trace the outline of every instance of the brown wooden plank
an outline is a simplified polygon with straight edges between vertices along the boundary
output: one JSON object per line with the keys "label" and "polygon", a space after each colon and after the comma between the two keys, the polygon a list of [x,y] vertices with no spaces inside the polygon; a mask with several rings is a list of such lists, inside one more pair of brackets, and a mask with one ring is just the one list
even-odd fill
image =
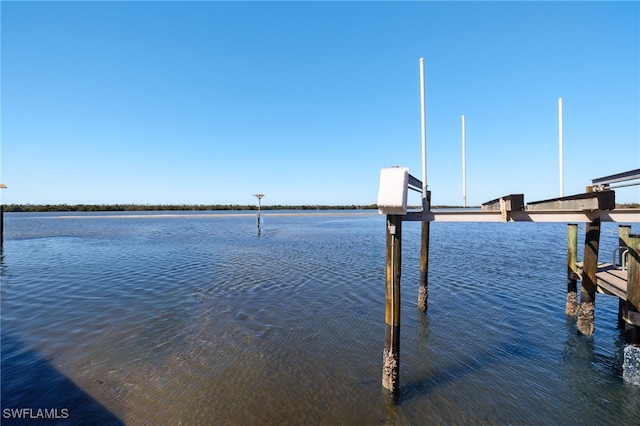
{"label": "brown wooden plank", "polygon": [[495,199],[482,204],[481,207],[481,211],[501,211],[501,205],[500,201],[504,199],[505,206],[505,210],[510,212],[513,211],[520,211],[524,210],[524,194],[511,194],[506,196]]}
{"label": "brown wooden plank", "polygon": [[[627,271],[623,271],[620,266],[614,265],[610,263],[599,263],[596,275],[598,288],[605,294],[613,295],[623,300],[627,300]],[[583,262],[577,262],[576,264],[578,277],[582,281],[583,267]]]}
{"label": "brown wooden plank", "polygon": [[543,210],[611,210],[615,208],[615,191],[607,190],[608,191],[592,192],[565,197],[551,199],[528,203],[526,208],[528,211]]}

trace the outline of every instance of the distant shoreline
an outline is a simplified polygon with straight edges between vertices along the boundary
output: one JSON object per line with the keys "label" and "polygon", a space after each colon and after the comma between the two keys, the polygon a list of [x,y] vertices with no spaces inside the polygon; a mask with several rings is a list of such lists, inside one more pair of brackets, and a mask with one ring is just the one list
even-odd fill
{"label": "distant shoreline", "polygon": [[[258,205],[230,205],[226,204],[206,205],[158,205],[136,204],[75,204],[71,205],[65,204],[10,204],[2,207],[5,212],[118,212],[181,211],[254,211],[258,210]],[[261,211],[282,210],[315,211],[338,210],[378,210],[376,203],[369,205],[271,205],[261,206]],[[640,203],[624,203],[616,204],[616,208],[640,208]],[[431,209],[459,209],[463,206],[434,205]],[[411,209],[419,209],[419,206],[410,206]],[[469,208],[479,208],[479,206],[470,206]]]}
{"label": "distant shoreline", "polygon": [[[11,204],[3,206],[4,212],[124,212],[157,211],[257,211],[258,205],[231,205],[227,204],[205,205],[158,205],[136,204],[75,204],[71,205],[65,204]],[[261,210],[265,211],[274,210],[293,210],[308,211],[331,210],[377,210],[378,206],[375,203],[370,205],[271,205],[261,206]],[[433,209],[458,208],[462,208],[462,206],[432,206]]]}

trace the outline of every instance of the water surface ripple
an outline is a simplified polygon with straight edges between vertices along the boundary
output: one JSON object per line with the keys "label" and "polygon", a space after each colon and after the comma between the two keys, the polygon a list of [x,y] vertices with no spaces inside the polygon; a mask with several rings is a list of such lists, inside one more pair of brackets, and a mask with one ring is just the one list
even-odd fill
{"label": "water surface ripple", "polygon": [[[575,319],[565,317],[565,224],[431,224],[429,308],[426,313],[416,310],[420,224],[405,223],[403,229],[401,392],[398,404],[390,404],[381,389],[382,351],[384,343],[384,218],[370,211],[335,214],[264,214],[263,234],[258,238],[253,214],[218,214],[6,214],[2,277],[2,408],[68,408],[71,415],[66,424],[81,424],[92,418],[97,424],[361,424],[635,424],[640,416],[640,388],[622,381],[624,340],[616,326],[617,299],[598,295],[595,334],[589,338],[576,334]],[[607,261],[617,241],[617,227],[604,223],[600,249]]]}

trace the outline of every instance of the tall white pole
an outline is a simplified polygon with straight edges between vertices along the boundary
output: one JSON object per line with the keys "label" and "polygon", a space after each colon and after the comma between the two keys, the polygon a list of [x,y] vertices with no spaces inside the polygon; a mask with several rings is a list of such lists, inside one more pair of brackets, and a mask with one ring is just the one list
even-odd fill
{"label": "tall white pole", "polygon": [[422,210],[427,211],[427,177],[426,154],[426,118],[425,95],[425,81],[424,58],[420,58],[420,81],[421,103],[421,125],[422,147]]}
{"label": "tall white pole", "polygon": [[563,166],[563,99],[559,97],[558,102],[558,115],[559,125],[558,129],[559,145],[559,177],[560,193],[560,197],[564,197],[564,180],[563,173],[564,175]]}
{"label": "tall white pole", "polygon": [[465,115],[462,115],[462,169],[463,191],[463,207],[467,208],[466,207],[466,149],[466,134]]}

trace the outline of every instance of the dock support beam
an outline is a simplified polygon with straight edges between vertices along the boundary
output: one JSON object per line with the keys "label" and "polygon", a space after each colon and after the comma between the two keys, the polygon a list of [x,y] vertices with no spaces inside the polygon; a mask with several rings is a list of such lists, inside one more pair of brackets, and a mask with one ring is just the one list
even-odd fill
{"label": "dock support beam", "polygon": [[[620,248],[629,246],[629,242],[631,227],[630,225],[619,225],[619,244],[618,242],[619,248]],[[620,258],[619,259],[620,264],[622,264],[622,260],[623,250],[621,249],[619,253]]]}
{"label": "dock support beam", "polygon": [[385,315],[385,342],[383,358],[382,386],[395,397],[397,397],[399,388],[400,314],[400,288],[401,264],[402,215],[387,215],[386,248],[386,292]]}
{"label": "dock support beam", "polygon": [[579,332],[588,336],[592,335],[594,331],[595,311],[595,298],[597,286],[597,280],[596,276],[598,263],[598,254],[600,234],[600,220],[597,219],[587,224],[585,240],[582,281],[580,304],[578,314],[577,327]]}
{"label": "dock support beam", "polygon": [[567,231],[567,292],[566,307],[565,309],[566,315],[574,316],[578,314],[577,276],[576,274],[577,270],[576,266],[577,256],[578,230],[578,224],[568,224]]}
{"label": "dock support beam", "polygon": [[630,234],[628,240],[629,253],[628,258],[628,271],[627,292],[626,311],[624,316],[625,326],[625,335],[626,345],[624,351],[623,376],[625,381],[636,385],[640,385],[640,234]]}
{"label": "dock support beam", "polygon": [[[418,297],[418,308],[423,311],[427,310],[428,290],[428,262],[429,252],[430,230],[430,221],[422,221],[421,226],[421,239],[420,262],[420,275]],[[430,211],[430,200],[431,192],[427,191],[426,207],[426,211]]]}
{"label": "dock support beam", "polygon": [[[625,248],[629,246],[629,237],[631,229],[631,225],[619,225],[619,232],[618,253],[619,255],[618,262],[621,266],[625,260],[623,259]],[[625,324],[626,301],[622,299],[618,299],[619,303],[618,312],[618,327],[622,330],[624,330]]]}

